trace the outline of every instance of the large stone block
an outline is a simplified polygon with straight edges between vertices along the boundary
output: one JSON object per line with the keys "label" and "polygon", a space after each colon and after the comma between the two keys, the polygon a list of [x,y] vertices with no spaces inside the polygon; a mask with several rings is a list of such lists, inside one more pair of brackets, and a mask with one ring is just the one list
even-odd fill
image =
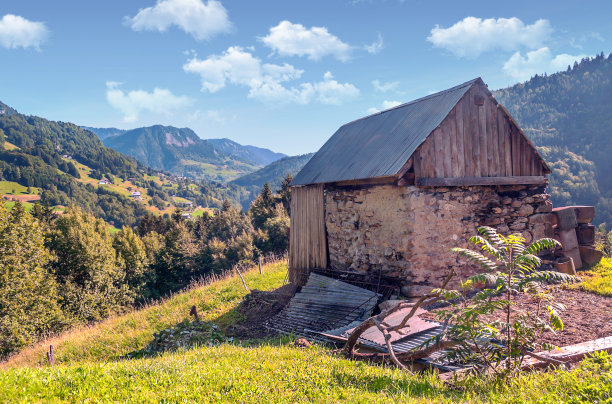
{"label": "large stone block", "polygon": [[567,251],[577,249],[578,245],[578,241],[576,232],[573,228],[566,230],[557,230],[554,238],[558,240],[562,245],[562,250]]}
{"label": "large stone block", "polygon": [[562,230],[572,229],[577,227],[577,221],[575,209],[572,207],[561,207],[552,209],[555,215],[556,219],[556,227]]}
{"label": "large stone block", "polygon": [[577,237],[579,245],[588,246],[594,245],[595,241],[595,226],[590,224],[580,224],[576,229]]}

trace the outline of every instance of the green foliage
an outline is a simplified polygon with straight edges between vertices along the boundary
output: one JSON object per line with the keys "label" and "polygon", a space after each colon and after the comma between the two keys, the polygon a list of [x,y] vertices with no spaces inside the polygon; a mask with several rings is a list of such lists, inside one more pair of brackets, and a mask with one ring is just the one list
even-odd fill
{"label": "green foliage", "polygon": [[[523,237],[519,234],[503,235],[489,227],[480,227],[477,234],[469,239],[476,249],[456,248],[451,249],[473,263],[480,265],[484,272],[471,277],[461,284],[463,290],[452,294],[456,298],[449,308],[439,312],[440,318],[451,324],[444,336],[453,344],[444,355],[448,360],[472,364],[474,372],[481,373],[492,371],[501,377],[519,371],[524,358],[530,351],[551,347],[541,342],[542,334],[547,331],[556,332],[564,327],[559,313],[564,310],[564,306],[553,301],[553,297],[543,286],[543,282],[575,282],[575,277],[556,272],[538,270],[542,260],[536,255],[543,251],[560,246],[559,242],[553,239],[540,239],[527,246]],[[538,303],[535,311],[522,309],[516,303],[517,295],[526,293]],[[496,311],[502,311],[506,314],[503,320],[490,321],[485,317]],[[479,291],[469,299],[465,293],[475,286],[484,284],[488,287]],[[502,299],[493,299],[501,295]]]}
{"label": "green foliage", "polygon": [[266,182],[263,187],[261,192],[251,205],[249,213],[252,218],[255,228],[262,228],[267,220],[272,217],[273,217],[275,208],[276,201],[269,184]]}
{"label": "green foliage", "polygon": [[[113,235],[112,245],[116,253],[117,262],[125,276],[125,283],[128,288],[131,300],[138,301],[149,297],[145,286],[152,281],[154,276],[153,272],[150,266],[149,256],[147,253],[147,247],[141,238],[131,229],[127,227],[123,227],[123,229]],[[155,248],[154,245],[148,248]]]}
{"label": "green foliage", "polygon": [[585,271],[581,271],[580,274],[582,281],[579,286],[582,289],[599,295],[612,297],[612,258],[608,257],[604,257],[598,264]]}
{"label": "green foliage", "polygon": [[37,340],[46,334],[63,329],[65,324],[57,299],[57,286],[55,280],[45,267],[52,257],[44,245],[44,235],[38,222],[17,203],[10,212],[0,203],[0,358]]}
{"label": "green foliage", "polygon": [[77,322],[87,322],[98,321],[133,302],[125,279],[126,275],[113,247],[113,242],[106,223],[74,207],[69,207],[62,216],[55,220],[53,228],[50,232],[47,245],[56,256],[51,265],[60,287],[61,301],[65,311]]}

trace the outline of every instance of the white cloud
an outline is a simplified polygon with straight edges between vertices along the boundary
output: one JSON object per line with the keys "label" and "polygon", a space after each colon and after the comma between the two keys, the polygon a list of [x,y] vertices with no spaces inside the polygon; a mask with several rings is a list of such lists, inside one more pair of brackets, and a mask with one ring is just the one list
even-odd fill
{"label": "white cloud", "polygon": [[205,59],[198,59],[196,55],[182,67],[187,72],[199,74],[202,82],[202,91],[207,91],[213,93],[225,87],[226,83],[248,86],[254,88],[270,82],[281,82],[299,78],[303,72],[286,63],[282,65],[264,64],[245,49],[240,47],[231,47],[220,55],[213,55]]}
{"label": "white cloud", "polygon": [[580,61],[586,55],[575,55],[563,54],[553,55],[548,47],[543,47],[533,51],[528,52],[523,57],[520,52],[515,52],[503,66],[504,72],[510,76],[518,80],[526,80],[536,74],[540,74],[547,73],[551,74],[566,69],[568,65],[572,65],[576,61]]}
{"label": "white cloud", "polygon": [[383,101],[380,107],[381,108],[373,107],[372,107],[366,110],[366,113],[371,114],[372,114],[386,110],[402,104],[402,103],[398,101],[394,101],[386,100],[384,101]]}
{"label": "white cloud", "polygon": [[383,39],[381,34],[379,32],[378,35],[378,40],[369,45],[365,45],[364,48],[368,53],[373,54],[377,54],[383,49],[384,45]]}
{"label": "white cloud", "polygon": [[182,67],[186,72],[199,74],[202,84],[202,91],[215,93],[229,84],[249,87],[248,97],[267,103],[291,103],[306,104],[314,101],[326,104],[338,104],[358,96],[359,90],[350,83],[341,83],[335,80],[330,72],[325,73],[322,81],[311,83],[302,83],[298,85],[287,87],[284,83],[299,79],[304,72],[287,63],[281,65],[263,63],[246,49],[239,47],[230,47],[220,55],[212,55],[205,59],[199,59],[195,56]]}
{"label": "white cloud", "polygon": [[40,45],[48,38],[48,30],[44,23],[30,21],[20,16],[9,14],[5,14],[0,21],[0,46],[8,49],[23,48],[31,48],[40,49]]}
{"label": "white cloud", "polygon": [[201,0],[157,0],[155,6],[140,9],[134,17],[125,17],[123,21],[135,31],[152,30],[163,32],[167,31],[169,27],[175,25],[198,40],[208,39],[217,34],[229,32],[232,26],[226,10],[220,2],[215,0],[209,0],[205,2]]}
{"label": "white cloud", "polygon": [[474,58],[485,52],[494,50],[515,51],[523,47],[530,49],[540,48],[550,36],[553,30],[548,20],[540,19],[530,25],[526,25],[519,19],[515,17],[511,18],[484,19],[473,17],[467,17],[448,28],[442,28],[437,25],[431,31],[431,35],[426,39],[437,47],[445,49],[460,57]]}
{"label": "white cloud", "polygon": [[313,27],[309,29],[300,24],[294,24],[286,20],[281,22],[276,26],[270,28],[268,35],[259,39],[276,53],[282,56],[306,56],[312,60],[318,60],[325,56],[331,55],[342,61],[347,61],[350,56],[351,46],[343,42],[337,37],[329,33],[326,27]]}
{"label": "white cloud", "polygon": [[176,96],[166,89],[155,88],[152,93],[142,90],[134,90],[126,93],[119,88],[121,83],[111,81],[107,81],[106,86],[106,97],[109,104],[123,113],[125,122],[133,122],[137,120],[140,113],[144,111],[149,111],[158,114],[162,114],[166,115],[173,111],[175,111],[192,104],[193,100],[186,96]]}
{"label": "white cloud", "polygon": [[371,81],[375,91],[380,92],[387,92],[392,91],[396,92],[400,83],[397,81],[393,82],[389,82],[383,83],[376,79],[376,80]]}

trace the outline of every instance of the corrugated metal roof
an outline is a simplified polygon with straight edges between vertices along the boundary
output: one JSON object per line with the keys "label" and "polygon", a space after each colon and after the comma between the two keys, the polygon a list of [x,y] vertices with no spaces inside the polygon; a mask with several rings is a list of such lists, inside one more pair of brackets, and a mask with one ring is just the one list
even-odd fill
{"label": "corrugated metal roof", "polygon": [[396,175],[414,152],[441,123],[471,86],[481,78],[478,78],[452,88],[343,125],[321,148],[294,178],[292,185],[303,185],[381,177]]}
{"label": "corrugated metal roof", "polygon": [[289,302],[283,310],[267,322],[266,327],[285,333],[293,333],[303,335],[311,335],[323,330],[347,325],[355,321],[361,322],[370,316],[378,300],[379,295],[374,292],[340,281],[317,274],[311,273],[306,284],[301,289]]}

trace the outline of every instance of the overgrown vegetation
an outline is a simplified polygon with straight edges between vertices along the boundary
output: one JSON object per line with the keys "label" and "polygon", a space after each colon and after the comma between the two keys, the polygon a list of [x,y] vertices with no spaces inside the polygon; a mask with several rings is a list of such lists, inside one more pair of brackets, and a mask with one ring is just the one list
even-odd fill
{"label": "overgrown vegetation", "polygon": [[[2,241],[4,248],[0,253],[0,259],[5,261],[0,279],[0,358],[15,352],[49,333],[61,331],[71,326],[93,323],[152,299],[158,299],[185,288],[193,281],[231,268],[238,263],[247,263],[261,255],[285,252],[288,246],[289,219],[285,207],[288,203],[289,193],[286,185],[277,196],[267,185],[253,205],[250,213],[246,214],[226,201],[221,209],[213,215],[206,212],[194,220],[187,220],[178,209],[169,218],[147,214],[138,224],[135,231],[126,226],[112,233],[105,222],[74,206],[68,207],[59,217],[47,206],[35,204],[31,214],[25,211],[19,202],[10,211],[0,204],[0,225],[5,236]],[[26,250],[22,239],[27,239]]]}
{"label": "overgrown vegetation", "polygon": [[[553,297],[544,286],[544,282],[574,282],[577,278],[554,271],[540,271],[541,260],[537,255],[543,251],[560,247],[560,243],[553,239],[539,239],[525,247],[525,238],[519,234],[501,235],[491,227],[479,227],[478,234],[469,239],[476,249],[456,248],[452,250],[485,270],[461,283],[461,290],[446,294],[455,299],[449,308],[439,311],[438,316],[450,325],[444,336],[450,343],[443,358],[449,361],[468,364],[478,373],[492,372],[497,376],[506,376],[520,371],[525,357],[543,349],[549,350],[554,347],[541,341],[545,331],[559,332],[564,328],[561,313],[565,308],[561,303],[553,301]],[[516,302],[518,294],[526,294],[538,303],[535,311],[519,309]],[[490,321],[484,317],[496,311],[501,310],[506,314],[503,320]],[[466,294],[478,284],[486,286],[469,299]],[[501,294],[503,299],[492,299]]]}
{"label": "overgrown vegetation", "polygon": [[[243,286],[239,277],[233,272],[219,278],[215,277],[196,282],[185,290],[126,313],[113,316],[89,327],[76,327],[69,331],[28,348],[10,358],[8,362],[0,363],[0,367],[30,367],[45,366],[47,362],[45,354],[50,344],[54,345],[56,364],[77,365],[86,362],[100,362],[117,360],[131,352],[143,349],[153,340],[153,334],[172,327],[190,318],[189,309],[195,305],[201,320],[217,324],[224,333],[232,326],[243,320],[240,314],[235,310],[247,293]],[[276,289],[282,285],[288,270],[286,262],[278,262],[263,267],[263,277],[255,267],[243,272],[244,280],[250,288],[266,291]]]}

